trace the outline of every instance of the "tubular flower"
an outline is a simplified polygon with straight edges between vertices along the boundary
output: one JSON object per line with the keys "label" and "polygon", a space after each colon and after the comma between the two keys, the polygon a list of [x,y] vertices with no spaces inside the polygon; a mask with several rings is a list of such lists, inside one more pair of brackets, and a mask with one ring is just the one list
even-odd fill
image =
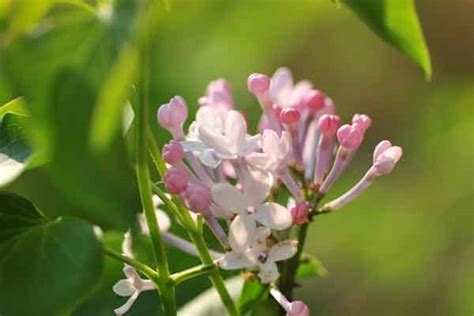
{"label": "tubular flower", "polygon": [[[159,108],[157,117],[160,125],[171,133],[174,139],[163,148],[163,158],[169,167],[162,180],[166,190],[193,212],[194,217],[198,213],[222,245],[221,253],[212,252],[216,262],[221,269],[244,269],[254,272],[263,283],[271,283],[272,295],[279,298],[288,315],[310,315],[307,306],[301,301],[288,302],[279,295],[275,286],[279,274],[277,262],[287,260],[297,252],[298,241],[292,240],[294,227],[309,225],[315,215],[337,209],[350,202],[378,178],[391,172],[402,155],[402,149],[384,140],[374,149],[372,165],[361,180],[351,189],[338,198],[325,204],[320,202],[348,166],[359,149],[372,122],[371,118],[364,114],[355,114],[347,125],[336,114],[335,102],[323,92],[314,88],[310,82],[305,80],[294,83],[293,76],[287,68],[279,68],[271,78],[265,74],[253,73],[247,79],[247,89],[255,98],[262,111],[258,133],[250,134],[244,114],[236,110],[237,104],[232,95],[229,83],[223,79],[215,80],[208,85],[204,96],[197,100],[200,106],[187,131],[182,130],[188,113],[186,102],[179,96]],[[188,242],[163,230],[161,234],[166,242],[188,253],[196,254],[196,249]],[[170,221],[163,218],[162,213],[157,211],[160,227],[168,227]],[[221,226],[223,222],[227,223],[226,227]]]}

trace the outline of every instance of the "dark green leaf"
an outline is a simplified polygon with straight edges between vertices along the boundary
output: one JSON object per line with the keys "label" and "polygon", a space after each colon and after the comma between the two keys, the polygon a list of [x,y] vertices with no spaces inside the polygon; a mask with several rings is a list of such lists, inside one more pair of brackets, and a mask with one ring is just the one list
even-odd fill
{"label": "dark green leaf", "polygon": [[325,268],[317,258],[311,255],[307,254],[303,254],[301,259],[300,264],[296,273],[296,279],[300,279],[305,278],[318,276],[319,277],[323,277],[328,273]]}
{"label": "dark green leaf", "polygon": [[348,6],[378,35],[383,39],[400,50],[423,69],[427,78],[431,78],[432,71],[430,58],[428,49],[426,45],[416,10],[414,0],[347,0],[342,2]]}
{"label": "dark green leaf", "polygon": [[32,129],[35,133],[29,133],[31,143],[41,157],[51,162],[49,169],[58,188],[64,191],[66,198],[80,210],[79,216],[84,217],[105,228],[111,227],[125,229],[134,218],[134,213],[140,209],[135,181],[121,135],[117,133],[109,141],[108,152],[98,153],[91,152],[89,144],[93,106],[98,103],[101,88],[104,84],[123,44],[129,41],[134,13],[135,1],[114,1],[116,7],[111,11],[111,16],[100,15],[96,16],[82,10],[58,10],[47,16],[50,27],[37,34],[20,36],[6,48],[2,56],[6,77],[18,95],[23,95],[32,118]]}
{"label": "dark green leaf", "polygon": [[244,314],[251,311],[255,307],[259,304],[258,303],[264,300],[268,297],[269,290],[269,286],[262,284],[258,279],[253,281],[245,281],[239,300],[238,306],[241,313]]}
{"label": "dark green leaf", "polygon": [[102,247],[95,235],[92,227],[84,221],[73,218],[59,218],[53,221],[48,221],[32,203],[16,195],[7,193],[0,193],[0,227],[2,232],[0,242],[0,313],[5,316],[32,315],[63,315],[67,314],[90,293],[100,277],[102,265]]}

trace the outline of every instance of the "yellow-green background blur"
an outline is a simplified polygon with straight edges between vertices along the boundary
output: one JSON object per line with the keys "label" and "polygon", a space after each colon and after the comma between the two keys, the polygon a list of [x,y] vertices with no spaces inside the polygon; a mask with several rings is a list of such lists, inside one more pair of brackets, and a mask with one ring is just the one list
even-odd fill
{"label": "yellow-green background blur", "polygon": [[[307,78],[335,100],[339,115],[346,121],[356,112],[369,114],[373,119],[373,125],[351,168],[337,184],[329,196],[336,196],[352,185],[370,167],[372,150],[379,140],[388,139],[404,148],[404,156],[392,175],[383,178],[361,197],[342,210],[330,215],[318,217],[311,227],[306,250],[319,258],[330,272],[327,277],[304,282],[295,295],[308,303],[315,315],[474,315],[473,183],[474,145],[474,1],[417,0],[417,7],[431,55],[434,69],[432,82],[426,82],[422,71],[400,53],[375,36],[361,21],[344,7],[338,8],[328,0],[294,1],[171,1],[171,11],[163,15],[154,51],[156,66],[153,70],[153,111],[175,94],[183,95],[195,111],[197,98],[203,94],[208,82],[219,77],[227,78],[232,86],[237,107],[246,112],[254,130],[260,114],[259,106],[246,90],[246,77],[253,72],[272,74],[279,66],[289,66],[297,80]],[[41,207],[59,210],[62,206],[61,196],[52,196],[52,187],[42,170],[31,171],[9,188],[31,197]],[[155,126],[156,133],[164,140],[167,136]]]}

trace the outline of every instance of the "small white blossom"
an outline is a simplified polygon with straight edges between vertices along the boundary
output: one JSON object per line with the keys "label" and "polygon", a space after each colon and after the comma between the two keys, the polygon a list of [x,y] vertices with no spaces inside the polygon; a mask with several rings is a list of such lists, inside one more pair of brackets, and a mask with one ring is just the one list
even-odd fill
{"label": "small white blossom", "polygon": [[235,159],[246,155],[257,150],[260,135],[250,136],[247,133],[247,126],[244,118],[241,113],[233,110],[227,110],[206,106],[199,109],[196,115],[196,120],[190,128],[190,133],[188,136],[188,140],[182,143],[185,152],[196,151],[200,152],[199,159],[203,164],[212,168],[216,168],[224,159]]}
{"label": "small white blossom", "polygon": [[281,137],[273,130],[268,129],[263,132],[261,139],[261,144],[262,152],[256,152],[248,154],[245,158],[249,164],[256,168],[272,172],[277,174],[287,167],[290,159],[291,149],[291,138],[289,133],[285,131],[282,132]]}
{"label": "small white blossom", "polygon": [[279,204],[271,202],[264,202],[268,195],[270,190],[270,182],[268,176],[260,172],[252,174],[248,173],[244,178],[243,191],[228,183],[219,183],[214,185],[211,192],[214,202],[224,209],[237,214],[230,226],[230,232],[229,239],[232,249],[246,249],[252,239],[253,233],[256,228],[256,221],[271,229],[279,230],[283,230],[291,226],[292,222],[292,217],[288,209]]}
{"label": "small white blossom", "polygon": [[288,259],[296,253],[297,249],[297,241],[291,240],[282,241],[270,246],[268,238],[271,234],[270,230],[268,228],[260,227],[255,230],[252,240],[249,246],[244,252],[239,249],[230,251],[218,260],[217,263],[222,269],[239,269],[243,268],[258,269],[258,275],[263,283],[268,283],[275,282],[279,276],[278,268],[276,262]]}
{"label": "small white blossom", "polygon": [[131,307],[141,292],[155,289],[156,287],[152,281],[148,280],[141,279],[140,277],[134,268],[126,264],[123,270],[126,277],[126,279],[119,280],[113,287],[113,291],[118,295],[126,297],[129,296],[129,298],[124,305],[114,310],[117,315],[122,315],[126,313]]}

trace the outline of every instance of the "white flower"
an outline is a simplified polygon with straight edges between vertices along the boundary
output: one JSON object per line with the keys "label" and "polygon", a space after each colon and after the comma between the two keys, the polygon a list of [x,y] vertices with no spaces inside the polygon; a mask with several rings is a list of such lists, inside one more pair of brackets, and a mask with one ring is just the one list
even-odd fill
{"label": "white flower", "polygon": [[230,232],[229,239],[232,249],[242,251],[246,249],[252,240],[253,234],[256,228],[256,221],[271,229],[279,230],[283,230],[291,226],[292,222],[292,217],[290,212],[284,207],[276,203],[270,202],[264,202],[268,195],[270,190],[270,185],[268,175],[261,172],[250,174],[249,172],[244,178],[243,191],[238,190],[236,187],[228,183],[218,183],[213,186],[211,192],[214,202],[224,209],[237,214],[230,226]]}
{"label": "white flower", "polygon": [[190,128],[190,133],[187,138],[189,140],[182,143],[185,152],[196,151],[200,152],[200,159],[202,163],[212,168],[216,167],[225,159],[233,159],[244,156],[258,149],[259,135],[251,136],[247,135],[247,126],[244,118],[241,113],[233,110],[225,110],[206,106],[199,109],[196,115],[196,120]]}
{"label": "white flower", "polygon": [[294,85],[292,74],[290,70],[286,68],[279,68],[272,77],[270,86],[269,95],[272,102],[282,107],[293,107],[298,106],[300,102],[305,93],[312,89],[312,84],[308,81],[301,81],[295,84]]}
{"label": "white flower", "polygon": [[134,268],[126,264],[123,270],[126,277],[126,279],[119,280],[113,287],[113,291],[118,295],[126,297],[126,296],[130,296],[126,303],[120,307],[114,310],[117,315],[122,315],[126,313],[131,307],[141,292],[155,289],[156,287],[152,281],[148,280],[141,279],[140,277]]}
{"label": "white flower", "polygon": [[271,234],[269,228],[260,227],[255,230],[250,246],[244,251],[234,250],[227,252],[224,256],[217,260],[217,264],[223,269],[228,269],[226,270],[246,268],[259,269],[259,274],[258,275],[263,283],[269,283],[274,282],[278,279],[279,274],[276,262],[288,259],[296,253],[297,249],[297,241],[291,240],[282,241],[270,246],[268,238]]}
{"label": "white flower", "polygon": [[[161,231],[167,231],[170,227],[171,224],[169,216],[163,211],[158,208],[165,203],[161,202],[163,201],[156,195],[152,195],[154,196],[152,197],[158,223]],[[138,213],[137,218],[138,222],[141,229],[142,234],[148,235],[150,234],[149,229],[146,218],[144,213]]]}
{"label": "white flower", "polygon": [[261,140],[262,153],[255,152],[248,155],[245,158],[249,164],[256,168],[268,171],[275,173],[279,173],[282,169],[286,168],[289,162],[291,150],[291,138],[289,133],[283,130],[281,137],[273,130],[266,129],[263,133]]}

